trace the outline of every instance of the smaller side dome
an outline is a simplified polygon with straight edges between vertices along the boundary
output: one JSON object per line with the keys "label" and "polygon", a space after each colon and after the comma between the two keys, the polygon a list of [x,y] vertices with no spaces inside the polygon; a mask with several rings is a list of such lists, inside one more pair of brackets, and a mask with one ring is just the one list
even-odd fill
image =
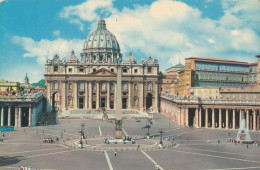
{"label": "smaller side dome", "polygon": [[134,56],[133,56],[131,51],[130,50],[129,56],[126,58],[125,63],[136,64],[136,60]]}
{"label": "smaller side dome", "polygon": [[72,50],[71,55],[68,57],[67,62],[78,62],[78,58],[74,55],[74,50]]}

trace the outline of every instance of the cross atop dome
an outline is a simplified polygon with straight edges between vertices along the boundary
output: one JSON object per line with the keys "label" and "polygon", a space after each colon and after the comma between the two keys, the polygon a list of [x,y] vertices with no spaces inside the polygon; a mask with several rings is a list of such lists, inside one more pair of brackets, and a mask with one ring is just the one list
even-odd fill
{"label": "cross atop dome", "polygon": [[106,24],[104,19],[103,18],[103,11],[101,11],[101,17],[98,23],[98,29],[105,30],[106,28]]}

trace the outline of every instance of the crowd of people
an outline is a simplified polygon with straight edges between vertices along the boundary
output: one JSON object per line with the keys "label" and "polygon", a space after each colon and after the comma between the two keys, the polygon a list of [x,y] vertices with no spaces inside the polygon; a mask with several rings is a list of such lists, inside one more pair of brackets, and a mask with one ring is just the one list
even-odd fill
{"label": "crowd of people", "polygon": [[53,143],[54,142],[53,138],[43,138],[43,143]]}

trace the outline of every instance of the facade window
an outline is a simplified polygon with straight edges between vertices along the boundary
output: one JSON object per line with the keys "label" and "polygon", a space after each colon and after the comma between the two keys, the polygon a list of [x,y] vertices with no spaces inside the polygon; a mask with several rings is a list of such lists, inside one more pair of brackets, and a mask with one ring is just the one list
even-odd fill
{"label": "facade window", "polygon": [[134,84],[134,90],[137,91],[138,89],[138,88],[137,84]]}
{"label": "facade window", "polygon": [[138,71],[138,69],[134,69],[134,73],[137,73]]}
{"label": "facade window", "polygon": [[58,70],[58,66],[54,66],[54,72],[57,72]]}
{"label": "facade window", "polygon": [[70,73],[72,72],[72,68],[70,68],[68,69]]}
{"label": "facade window", "polygon": [[125,82],[122,83],[122,88],[123,90],[127,90],[127,83]]}
{"label": "facade window", "polygon": [[96,84],[92,84],[92,89],[95,90],[96,90]]}
{"label": "facade window", "polygon": [[96,72],[96,69],[93,69],[93,72]]}
{"label": "facade window", "polygon": [[111,69],[111,72],[114,72],[114,69]]}
{"label": "facade window", "polygon": [[106,83],[101,83],[101,90],[106,90]]}
{"label": "facade window", "polygon": [[123,68],[123,73],[127,73],[127,69],[125,68]]}
{"label": "facade window", "polygon": [[152,83],[148,83],[147,88],[148,91],[151,91],[152,89]]}
{"label": "facade window", "polygon": [[110,85],[110,90],[114,90],[114,84],[112,82]]}
{"label": "facade window", "polygon": [[152,68],[150,67],[148,67],[148,73],[152,73]]}
{"label": "facade window", "polygon": [[187,73],[186,78],[189,78],[189,74],[188,75]]}
{"label": "facade window", "polygon": [[72,90],[72,84],[70,82],[68,86],[69,90]]}
{"label": "facade window", "polygon": [[79,90],[84,90],[84,84],[85,83],[81,82],[79,84]]}
{"label": "facade window", "polygon": [[96,61],[96,56],[93,56],[93,60]]}
{"label": "facade window", "polygon": [[84,68],[80,68],[79,71],[80,72],[84,72]]}
{"label": "facade window", "polygon": [[57,90],[58,88],[58,82],[55,82],[54,85],[54,89]]}

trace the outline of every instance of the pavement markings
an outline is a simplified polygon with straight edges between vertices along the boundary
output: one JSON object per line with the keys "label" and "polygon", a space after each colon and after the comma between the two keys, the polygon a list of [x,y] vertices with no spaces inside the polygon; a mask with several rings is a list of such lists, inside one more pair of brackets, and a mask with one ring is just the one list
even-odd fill
{"label": "pavement markings", "polygon": [[104,152],[108,165],[110,170],[113,170],[113,168],[110,160],[106,150],[104,150]]}
{"label": "pavement markings", "polygon": [[160,169],[160,170],[164,170],[161,166],[156,163],[147,153],[142,150],[141,151],[154,165],[156,165],[157,164]]}
{"label": "pavement markings", "polygon": [[249,169],[260,169],[260,167],[243,167],[241,168],[234,168],[220,169],[205,169],[208,170],[235,170],[244,169],[242,170]]}
{"label": "pavement markings", "polygon": [[102,136],[102,132],[100,126],[98,127],[99,129],[100,136]]}
{"label": "pavement markings", "polygon": [[129,136],[128,135],[124,129],[123,127],[122,130],[125,134],[125,136]]}
{"label": "pavement markings", "polygon": [[174,149],[170,150],[167,151],[177,152],[186,153],[188,154],[199,155],[203,156],[212,157],[226,159],[241,161],[245,162],[260,163],[259,161],[248,160],[244,159],[235,158],[220,156],[206,154],[198,153],[190,152],[182,151]]}
{"label": "pavement markings", "polygon": [[5,154],[3,155],[12,154],[25,153],[34,152],[43,151],[54,150],[61,149],[65,149],[63,148],[51,148],[53,149],[49,149],[35,150],[27,151],[17,152],[5,153],[1,154],[0,152],[0,155],[2,155]]}
{"label": "pavement markings", "polygon": [[225,152],[216,151],[208,150],[199,149],[185,148],[180,148],[179,149],[189,150],[193,150],[197,151],[195,150],[200,151],[210,152],[217,153],[222,153],[236,155],[250,156],[259,157],[259,155],[255,155],[241,154],[237,153]]}

